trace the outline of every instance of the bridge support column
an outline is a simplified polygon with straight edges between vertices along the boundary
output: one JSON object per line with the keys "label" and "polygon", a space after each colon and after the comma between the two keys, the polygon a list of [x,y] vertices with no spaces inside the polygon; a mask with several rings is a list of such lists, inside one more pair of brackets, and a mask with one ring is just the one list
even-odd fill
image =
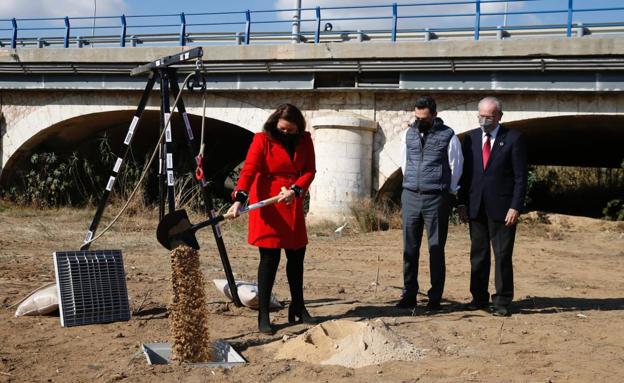
{"label": "bridge support column", "polygon": [[373,142],[373,135],[377,128],[377,122],[358,115],[346,114],[337,114],[326,116],[320,116],[313,119],[310,123],[315,130],[314,142],[316,155],[316,177],[311,187],[310,204],[310,210],[307,219],[311,222],[326,220],[341,222],[344,216],[350,216],[350,205],[361,198],[370,197],[371,193]]}

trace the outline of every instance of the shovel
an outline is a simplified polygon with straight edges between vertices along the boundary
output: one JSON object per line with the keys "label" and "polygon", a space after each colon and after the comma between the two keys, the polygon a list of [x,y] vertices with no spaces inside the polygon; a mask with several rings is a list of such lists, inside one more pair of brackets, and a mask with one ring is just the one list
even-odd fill
{"label": "shovel", "polygon": [[[171,250],[182,244],[185,244],[197,250],[201,249],[195,235],[196,231],[207,226],[214,225],[222,221],[235,218],[234,213],[228,213],[212,217],[196,224],[191,224],[185,209],[180,209],[165,215],[158,225],[157,230],[157,238],[160,244],[169,250]],[[238,212],[241,214],[272,204],[278,201],[280,197],[279,195],[258,202],[243,208]],[[287,190],[283,186],[282,191]]]}

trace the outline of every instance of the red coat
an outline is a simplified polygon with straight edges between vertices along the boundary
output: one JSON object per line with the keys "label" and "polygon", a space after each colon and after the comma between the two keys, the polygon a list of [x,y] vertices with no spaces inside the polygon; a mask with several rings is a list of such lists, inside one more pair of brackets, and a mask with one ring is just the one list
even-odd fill
{"label": "red coat", "polygon": [[285,147],[277,141],[270,138],[265,132],[256,133],[247,154],[236,189],[248,192],[250,204],[278,195],[282,187],[290,188],[294,184],[303,189],[302,197],[296,197],[291,204],[278,203],[254,210],[249,213],[248,237],[249,244],[260,247],[275,248],[298,249],[308,244],[303,205],[303,198],[315,176],[315,157],[313,144],[309,132],[304,132],[295,150],[294,160],[291,159]]}

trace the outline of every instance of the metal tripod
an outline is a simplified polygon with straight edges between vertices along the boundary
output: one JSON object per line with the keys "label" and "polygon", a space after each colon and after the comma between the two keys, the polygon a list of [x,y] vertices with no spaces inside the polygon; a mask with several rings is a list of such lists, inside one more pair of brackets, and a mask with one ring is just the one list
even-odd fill
{"label": "metal tripod", "polygon": [[[136,128],[143,113],[156,80],[160,78],[160,94],[161,98],[160,113],[160,131],[165,133],[165,140],[159,145],[159,221],[165,214],[165,204],[170,214],[175,211],[174,177],[173,172],[173,140],[171,118],[170,94],[177,99],[180,92],[177,76],[177,69],[172,66],[190,60],[199,60],[203,54],[203,49],[199,47],[174,55],[164,57],[136,68],[130,74],[134,76],[148,73],[148,80],[121,147],[104,192],[98,204],[97,209],[80,250],[88,250],[101,219],[116,179],[129,151]],[[211,225],[230,291],[234,302],[237,307],[242,306],[219,225],[219,223]],[[178,100],[177,108],[183,119],[185,126],[185,136],[188,149],[192,157],[196,158],[197,165],[202,167],[201,158],[195,156],[199,149],[199,145],[194,136],[181,95]],[[205,175],[205,172],[201,172],[201,177],[196,178],[203,198],[206,211],[210,218],[217,217],[214,205],[210,182]],[[199,68],[196,68],[194,84],[188,88],[200,87],[205,92]]]}

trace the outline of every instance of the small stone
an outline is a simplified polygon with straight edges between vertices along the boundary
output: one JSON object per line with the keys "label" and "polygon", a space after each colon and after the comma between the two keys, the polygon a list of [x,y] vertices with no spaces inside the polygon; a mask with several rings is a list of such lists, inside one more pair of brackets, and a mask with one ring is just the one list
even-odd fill
{"label": "small stone", "polygon": [[124,337],[123,333],[119,333],[114,337],[117,338],[124,338],[125,336]]}
{"label": "small stone", "polygon": [[337,294],[344,294],[345,292],[345,291],[344,287],[339,287],[337,292],[339,293]]}

